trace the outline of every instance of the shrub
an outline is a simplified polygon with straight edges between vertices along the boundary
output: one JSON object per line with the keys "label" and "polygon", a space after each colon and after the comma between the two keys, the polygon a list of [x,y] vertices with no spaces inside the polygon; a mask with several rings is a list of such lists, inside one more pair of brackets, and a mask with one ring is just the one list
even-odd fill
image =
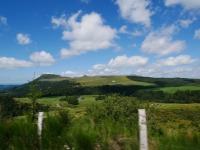
{"label": "shrub", "polygon": [[137,122],[138,109],[146,107],[144,103],[139,102],[139,101],[132,97],[127,97],[116,95],[112,95],[107,97],[103,100],[103,101],[101,106],[97,105],[93,105],[87,108],[87,114],[92,117],[95,121],[99,121],[102,119],[112,118],[113,119],[116,121],[123,121],[134,122],[138,123]]}
{"label": "shrub", "polygon": [[61,98],[60,101],[67,101],[68,103],[69,104],[76,105],[80,104],[79,103],[78,97],[80,96],[66,96],[65,98]]}

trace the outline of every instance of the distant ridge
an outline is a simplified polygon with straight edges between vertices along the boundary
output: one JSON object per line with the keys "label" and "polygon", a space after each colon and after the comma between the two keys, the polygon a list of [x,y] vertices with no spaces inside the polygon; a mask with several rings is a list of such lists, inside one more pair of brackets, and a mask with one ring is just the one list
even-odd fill
{"label": "distant ridge", "polygon": [[38,78],[36,79],[49,79],[58,78],[62,78],[62,76],[54,74],[43,74]]}

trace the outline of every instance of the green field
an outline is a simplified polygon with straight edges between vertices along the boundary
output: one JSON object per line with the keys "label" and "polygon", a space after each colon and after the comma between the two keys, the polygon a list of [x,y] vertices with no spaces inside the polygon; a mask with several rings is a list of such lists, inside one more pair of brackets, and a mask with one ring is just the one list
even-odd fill
{"label": "green field", "polygon": [[179,109],[190,110],[199,110],[200,112],[200,104],[198,103],[187,104],[183,104],[169,103],[156,103],[159,105],[155,106],[156,109],[169,110]]}
{"label": "green field", "polygon": [[153,85],[155,84],[144,82],[134,81],[129,79],[125,76],[82,76],[84,77],[77,78],[73,78],[61,77],[57,78],[43,79],[43,78],[38,81],[44,81],[55,82],[67,80],[72,81],[79,83],[83,86],[94,86],[111,85],[137,85],[148,86]]}
{"label": "green field", "polygon": [[138,85],[147,86],[154,85],[154,84],[143,82],[134,81],[129,79],[125,76],[97,76],[89,77],[86,76],[82,77],[75,79],[74,80],[79,83],[83,86],[94,86],[111,85]]}
{"label": "green field", "polygon": [[[198,149],[200,145],[200,141],[198,139],[200,136],[200,114],[200,104],[194,103],[190,104],[164,103],[150,103],[150,107],[146,109],[147,111],[147,120],[149,143],[149,149],[152,150],[163,149],[161,150],[188,149]],[[48,115],[54,116],[58,115],[61,111],[65,110],[69,110],[70,115],[73,115],[75,120],[69,131],[76,135],[78,129],[84,130],[84,132],[88,133],[92,132],[91,139],[93,138],[93,134],[96,134],[100,132],[102,137],[107,139],[108,143],[112,145],[112,138],[118,137],[120,140],[122,135],[128,142],[132,143],[133,142],[138,143],[137,138],[137,126],[129,128],[124,123],[113,126],[113,121],[109,122],[106,118],[102,123],[95,123],[95,120],[100,117],[95,118],[91,123],[91,115],[88,119],[88,114],[86,114],[87,107],[93,104],[97,104],[98,107],[93,107],[93,112],[98,116],[99,112],[103,114],[106,109],[102,109],[104,112],[100,111],[101,107],[110,108],[109,110],[116,110],[120,112],[119,110],[127,110],[122,107],[118,107],[116,103],[111,105],[110,106],[109,102],[103,104],[103,101],[96,101],[95,99],[97,95],[82,95],[78,106],[70,105],[65,102],[65,106],[59,99],[63,97],[60,96],[56,97],[47,97],[41,98],[37,100],[39,103],[47,105],[51,107],[49,111],[45,115],[48,119]],[[27,98],[16,98],[16,100],[26,103],[30,103],[30,100]],[[137,123],[137,115],[135,116],[136,120],[132,120],[133,122]],[[17,117],[17,120],[24,119],[21,117]],[[125,98],[121,97],[124,102],[128,97]],[[59,127],[61,125],[55,124]],[[132,141],[128,141],[130,138]],[[131,116],[135,114],[133,113]]]}
{"label": "green field", "polygon": [[[157,109],[169,109],[167,110],[174,109],[183,109],[188,110],[186,109],[193,110],[200,109],[200,105],[199,103],[185,104],[169,103],[153,103],[151,104],[156,104],[155,107]],[[62,98],[65,96],[58,96],[56,97],[45,97],[37,99],[37,101],[38,103],[52,106],[56,106],[61,103],[60,98]],[[97,101],[94,99],[98,96],[96,95],[82,95],[81,98],[83,98],[83,99],[79,101],[79,105],[76,107],[86,107],[92,104],[98,103],[101,101]],[[29,103],[32,101],[28,98],[15,98],[16,100],[21,102],[24,103]]]}
{"label": "green field", "polygon": [[198,86],[181,86],[179,87],[168,87],[158,88],[154,89],[157,91],[160,90],[165,92],[168,93],[176,93],[174,92],[179,91],[194,90],[200,90],[200,87]]}
{"label": "green field", "polygon": [[[55,104],[59,103],[59,99],[63,97],[64,96],[60,96],[56,97],[46,97],[37,99],[37,102],[41,104],[50,105],[57,105]],[[28,98],[15,98],[16,100],[24,103],[31,103],[31,100]]]}
{"label": "green field", "polygon": [[[49,106],[50,106],[50,111],[54,111],[52,112],[59,111],[65,109],[69,109],[71,113],[76,114],[74,115],[79,115],[84,113],[86,107],[92,104],[97,103],[101,103],[101,101],[96,101],[95,99],[96,95],[82,95],[81,98],[83,98],[83,99],[79,101],[79,105],[70,105],[66,102],[62,101],[59,100],[65,96],[51,97],[45,97],[37,99],[37,101],[39,104],[43,104]],[[14,98],[18,101],[24,103],[31,103],[31,100],[28,98]]]}
{"label": "green field", "polygon": [[[64,97],[66,96],[58,96],[56,97],[45,97],[37,99],[37,102],[41,104],[50,105],[52,106],[58,104],[60,101],[59,100]],[[83,100],[80,100],[79,103],[80,106],[85,106],[90,104],[96,102],[95,99],[96,96],[94,95],[84,95],[79,97],[83,98]],[[31,100],[28,98],[15,98],[16,100],[21,102],[24,103],[31,103]]]}

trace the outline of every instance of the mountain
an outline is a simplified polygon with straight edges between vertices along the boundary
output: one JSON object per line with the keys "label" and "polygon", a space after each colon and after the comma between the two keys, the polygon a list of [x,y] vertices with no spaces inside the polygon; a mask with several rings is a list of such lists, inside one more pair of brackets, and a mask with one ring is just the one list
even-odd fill
{"label": "mountain", "polygon": [[43,79],[51,79],[58,78],[62,78],[62,76],[53,74],[42,74],[38,79],[37,77],[38,80]]}
{"label": "mountain", "polygon": [[[39,78],[35,79],[35,85],[37,90],[41,90],[42,91],[44,96],[51,96],[64,95],[66,94],[66,90],[71,91],[68,89],[75,87],[76,85],[76,83],[72,81],[65,79],[61,79],[64,78],[58,75],[48,74],[43,74],[45,75],[41,75]],[[27,83],[17,87],[12,88],[12,89],[1,92],[1,94],[9,94],[13,95],[17,97],[22,97],[27,96],[27,94],[31,92],[31,88],[33,81],[31,81]],[[52,82],[53,81],[55,82]]]}
{"label": "mountain", "polygon": [[0,93],[2,91],[11,89],[20,85],[0,85]]}
{"label": "mountain", "polygon": [[[194,86],[198,86],[200,82],[200,79],[175,78],[161,78],[143,77],[132,75],[134,76],[86,76],[75,78],[63,77],[59,75],[49,74],[45,74],[36,79],[35,78],[36,84],[36,88],[42,91],[44,96],[48,96],[73,95],[85,95],[94,94],[96,95],[101,94],[116,93],[127,94],[131,94],[138,91],[138,90],[147,89],[167,87],[178,87],[191,85]],[[11,94],[17,97],[26,96],[30,92],[32,81],[30,82],[3,92],[1,93],[6,94]]]}

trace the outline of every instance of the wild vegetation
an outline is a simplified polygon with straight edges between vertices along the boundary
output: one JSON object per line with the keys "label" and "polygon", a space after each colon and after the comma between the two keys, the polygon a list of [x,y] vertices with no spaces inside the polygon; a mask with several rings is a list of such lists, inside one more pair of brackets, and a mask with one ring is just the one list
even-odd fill
{"label": "wild vegetation", "polygon": [[[171,92],[163,91],[157,88],[165,88],[166,84],[170,88],[176,85],[183,86],[190,84],[197,86],[198,80],[193,80],[179,79],[179,81],[173,82],[169,79],[158,79],[162,84],[156,84],[154,79],[145,77],[145,81],[138,82],[149,82],[152,86],[130,85],[110,85],[96,86],[82,86],[82,84],[63,78],[59,80],[59,76],[48,76],[48,75],[27,84],[3,93],[0,97],[0,149],[4,150],[7,149],[50,149],[54,150],[67,149],[87,150],[89,149],[100,150],[109,149],[114,150],[118,149],[131,150],[139,149],[138,118],[138,108],[145,108],[147,111],[148,140],[150,150],[200,149],[200,117],[199,90],[186,90]],[[36,120],[31,119],[30,111],[32,110],[33,102],[31,98],[34,97],[35,113],[41,111],[45,112],[44,117],[42,134],[41,139],[38,134]],[[32,91],[32,97],[28,96],[26,92],[16,95],[17,91],[24,88],[25,85],[28,93]],[[37,93],[38,90],[45,94],[39,98]],[[138,80],[143,78],[135,77]],[[8,93],[13,94],[8,97]],[[32,85],[32,89],[28,87]],[[82,95],[88,93],[90,95]],[[15,97],[21,95],[23,97]]]}

